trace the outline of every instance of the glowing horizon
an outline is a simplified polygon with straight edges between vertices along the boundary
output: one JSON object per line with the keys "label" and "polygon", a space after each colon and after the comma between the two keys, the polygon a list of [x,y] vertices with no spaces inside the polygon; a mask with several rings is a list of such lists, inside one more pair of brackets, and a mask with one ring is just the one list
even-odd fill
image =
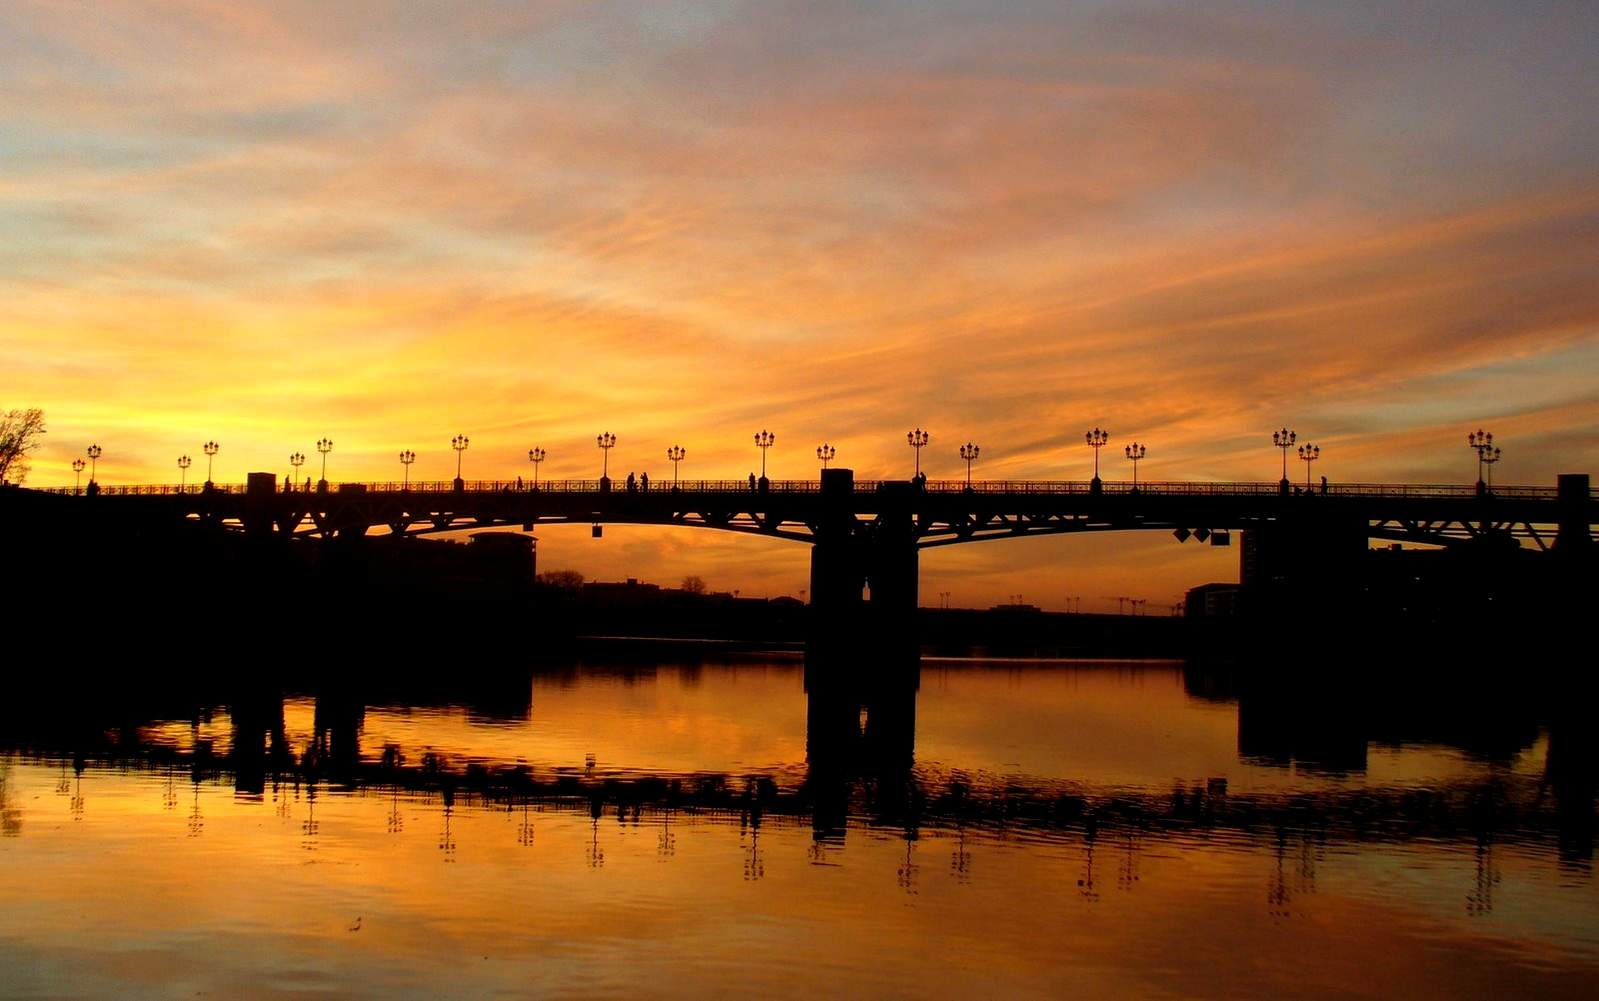
{"label": "glowing horizon", "polygon": [[[0,16],[6,136],[0,136],[1,407],[42,407],[49,427],[28,483],[70,486],[72,460],[99,443],[101,483],[178,482],[180,453],[203,479],[202,442],[217,440],[215,480],[239,483],[249,471],[317,473],[316,440],[330,437],[329,480],[400,480],[399,451],[417,452],[412,479],[454,477],[453,435],[468,434],[467,479],[532,479],[528,448],[546,448],[540,479],[598,477],[597,433],[617,434],[609,469],[669,480],[668,446],[686,447],[683,477],[740,479],[761,465],[751,435],[772,430],[771,477],[811,478],[823,441],[862,479],[908,477],[916,461],[904,433],[928,430],[921,466],[936,480],[964,477],[958,446],[981,445],[975,478],[1087,480],[1094,464],[1083,433],[1108,428],[1100,475],[1130,480],[1124,445],[1146,444],[1140,480],[1277,480],[1281,462],[1269,433],[1286,426],[1324,450],[1313,474],[1336,481],[1470,483],[1476,466],[1462,433],[1484,427],[1505,451],[1495,481],[1540,485],[1599,466],[1599,226],[1596,34],[1581,7],[1525,10],[1480,3],[1372,11],[1299,4],[968,3],[884,4],[256,4],[245,10],[195,0],[151,15],[126,7],[71,18],[50,2],[11,3]],[[1140,594],[1161,605],[1185,587],[1236,572],[1235,555],[1100,538],[925,556],[922,600],[948,589],[977,606],[1028,593],[1050,608],[1069,595]],[[793,556],[655,533],[615,547],[605,542],[542,545],[541,566],[665,581],[698,572],[716,589],[792,594]]]}

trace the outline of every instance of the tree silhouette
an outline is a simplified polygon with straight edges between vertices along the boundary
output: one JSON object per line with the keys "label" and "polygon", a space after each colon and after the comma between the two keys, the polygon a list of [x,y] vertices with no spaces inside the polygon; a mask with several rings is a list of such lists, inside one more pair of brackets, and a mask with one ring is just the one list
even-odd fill
{"label": "tree silhouette", "polygon": [[27,453],[40,447],[39,436],[45,433],[43,411],[37,408],[31,408],[24,410],[11,410],[0,417],[0,483],[14,482],[19,484],[25,480],[27,473]]}

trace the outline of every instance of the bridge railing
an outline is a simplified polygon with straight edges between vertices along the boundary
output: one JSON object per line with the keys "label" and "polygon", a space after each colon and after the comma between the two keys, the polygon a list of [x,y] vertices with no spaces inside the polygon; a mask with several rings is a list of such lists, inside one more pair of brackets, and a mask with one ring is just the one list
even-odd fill
{"label": "bridge railing", "polygon": [[[1092,496],[1095,491],[1090,481],[1016,480],[963,480],[927,480],[919,489],[931,495]],[[1440,499],[1476,497],[1476,485],[1423,484],[1329,483],[1324,492],[1320,485],[1290,487],[1294,495],[1307,496]],[[1170,497],[1269,497],[1281,494],[1280,482],[1141,481],[1136,488],[1138,495]],[[464,480],[463,491],[476,494],[509,493],[596,494],[602,488],[598,479],[541,480],[536,487],[531,480]],[[682,494],[728,495],[752,493],[747,479],[715,479],[651,481],[646,491],[640,482],[630,491],[625,482],[611,479],[611,494],[678,492]],[[378,481],[329,484],[328,493],[348,495],[359,491],[371,494],[454,494],[454,480]],[[100,496],[200,496],[208,490],[204,484],[99,485]],[[820,492],[819,480],[771,480],[754,493],[785,495],[808,495]],[[1559,495],[1556,487],[1495,486],[1491,495],[1496,498],[1553,499]],[[1130,481],[1102,481],[1098,492],[1105,496],[1131,496],[1135,489]],[[857,495],[873,493],[896,485],[903,489],[904,481],[858,480],[854,484]],[[44,487],[41,492],[59,495],[88,495],[88,487]],[[215,483],[209,488],[215,494],[245,494],[246,485]],[[278,492],[301,494],[308,492],[303,485],[280,484]],[[1599,500],[1599,488],[1589,494]]]}

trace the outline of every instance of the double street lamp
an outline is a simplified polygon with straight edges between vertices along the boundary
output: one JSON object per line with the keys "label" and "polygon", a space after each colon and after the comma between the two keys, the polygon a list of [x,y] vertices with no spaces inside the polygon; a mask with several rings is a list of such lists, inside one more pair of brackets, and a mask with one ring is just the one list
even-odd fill
{"label": "double street lamp", "polygon": [[828,469],[828,465],[836,456],[836,448],[828,444],[824,443],[816,449],[817,458],[821,461],[824,469]]}
{"label": "double street lamp", "polygon": [[186,492],[186,472],[192,463],[192,458],[185,454],[177,457],[177,464],[180,469],[180,493]]}
{"label": "double street lamp", "polygon": [[205,442],[202,447],[208,461],[206,484],[208,490],[212,484],[213,459],[219,450],[219,444],[213,440]]}
{"label": "double street lamp", "polygon": [[597,445],[602,451],[602,476],[600,481],[601,491],[607,490],[609,485],[608,474],[608,452],[616,445],[617,439],[614,434],[607,432],[597,436]]}
{"label": "double street lamp", "polygon": [[668,448],[666,453],[667,457],[673,464],[673,489],[677,489],[679,482],[679,464],[686,456],[686,451],[684,447],[680,445],[675,445]]}
{"label": "double street lamp", "polygon": [[547,455],[546,450],[540,447],[536,447],[529,450],[528,455],[528,459],[534,466],[534,478],[533,489],[537,492],[539,480],[539,464],[543,462]]}
{"label": "double street lamp", "polygon": [[1099,490],[1101,483],[1099,472],[1099,451],[1108,443],[1109,437],[1108,432],[1097,427],[1085,435],[1086,442],[1094,451],[1094,476],[1091,484],[1094,490]]}
{"label": "double street lamp", "polygon": [[74,491],[75,495],[81,492],[81,473],[88,465],[83,458],[78,458],[73,460],[71,465],[75,473],[75,486]]}
{"label": "double street lamp", "polygon": [[90,461],[89,465],[90,471],[90,483],[92,489],[96,484],[96,466],[98,458],[103,455],[103,451],[102,447],[92,443],[85,452]]}
{"label": "double street lamp", "polygon": [[1311,490],[1311,463],[1319,459],[1320,447],[1308,443],[1297,448],[1299,458],[1306,463],[1306,490],[1308,494]]}
{"label": "double street lamp", "polygon": [[767,450],[775,443],[775,435],[764,429],[754,435],[754,442],[761,451],[762,461],[760,479],[762,483],[766,482],[767,476],[767,467],[766,462]]}
{"label": "double street lamp", "polygon": [[327,454],[333,449],[333,442],[329,439],[324,438],[319,440],[316,444],[316,449],[322,455],[321,472],[318,488],[322,491],[326,491],[327,486],[326,473],[326,468]]}
{"label": "double street lamp", "polygon": [[971,491],[971,471],[972,463],[979,457],[980,447],[968,442],[960,447],[959,453],[966,466],[966,490]]}
{"label": "double street lamp", "polygon": [[[1477,490],[1480,495],[1491,491],[1491,466],[1500,459],[1502,449],[1493,446],[1493,435],[1480,429],[1474,433],[1468,433],[1468,446],[1476,451],[1478,458],[1478,471]],[[1488,467],[1489,483],[1484,480],[1484,466]]]}
{"label": "double street lamp", "polygon": [[455,489],[460,492],[464,487],[464,482],[462,478],[462,464],[463,454],[469,445],[469,438],[464,435],[458,435],[451,439],[451,446],[457,453],[458,464],[457,469],[457,475],[454,482]]}
{"label": "double street lamp", "polygon": [[293,468],[294,472],[291,477],[291,482],[290,486],[292,487],[292,481],[297,480],[299,470],[306,460],[304,454],[297,451],[290,456],[288,460]]}
{"label": "double street lamp", "polygon": [[916,464],[915,478],[919,483],[921,479],[920,466],[920,451],[929,443],[929,434],[922,429],[917,428],[911,432],[907,432],[907,443],[915,450]]}
{"label": "double street lamp", "polygon": [[1297,437],[1297,433],[1285,428],[1272,434],[1274,446],[1282,450],[1282,478],[1280,484],[1280,492],[1284,495],[1288,494],[1290,484],[1286,472],[1286,459],[1289,449],[1293,447]]}
{"label": "double street lamp", "polygon": [[1133,492],[1138,492],[1138,463],[1146,457],[1147,449],[1144,445],[1135,442],[1125,448],[1125,455],[1133,463]]}
{"label": "double street lamp", "polygon": [[408,477],[410,465],[414,463],[417,455],[411,450],[405,450],[400,452],[398,458],[402,465],[403,477],[402,490],[408,492]]}

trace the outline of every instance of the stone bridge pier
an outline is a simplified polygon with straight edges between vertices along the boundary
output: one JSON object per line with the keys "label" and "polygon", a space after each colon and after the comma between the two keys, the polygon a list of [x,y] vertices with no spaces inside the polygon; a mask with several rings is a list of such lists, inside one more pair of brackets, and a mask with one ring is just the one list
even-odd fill
{"label": "stone bridge pier", "polygon": [[[880,668],[914,661],[919,564],[914,509],[916,485],[908,481],[884,483],[881,488],[881,506],[878,518],[867,522],[856,517],[853,472],[848,469],[824,469],[821,487],[822,512],[815,527],[811,569],[812,632],[809,643],[829,663],[875,662]],[[848,649],[852,656],[838,656]]]}

